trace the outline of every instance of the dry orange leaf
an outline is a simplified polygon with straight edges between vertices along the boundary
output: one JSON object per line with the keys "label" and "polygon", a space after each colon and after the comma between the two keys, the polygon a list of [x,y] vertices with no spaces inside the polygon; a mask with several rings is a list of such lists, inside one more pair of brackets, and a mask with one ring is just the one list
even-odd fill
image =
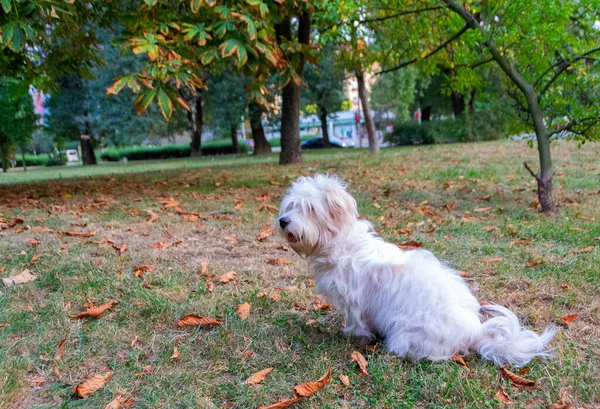
{"label": "dry orange leaf", "polygon": [[251,304],[247,303],[245,303],[237,305],[236,311],[238,315],[241,320],[246,320],[249,315],[251,308]]}
{"label": "dry orange leaf", "polygon": [[234,280],[237,275],[237,273],[233,271],[231,271],[224,274],[219,277],[219,281],[222,283],[226,283],[231,281]]}
{"label": "dry orange leaf", "polygon": [[108,373],[102,374],[97,375],[85,381],[80,383],[73,387],[73,392],[77,397],[81,398],[85,398],[91,395],[91,394],[105,386],[106,383],[112,379],[113,373],[114,372],[110,371]]}
{"label": "dry orange leaf", "polygon": [[146,273],[154,270],[156,266],[150,265],[134,265],[135,274],[134,272],[135,277],[141,278]]}
{"label": "dry orange leaf", "polygon": [[191,314],[183,317],[178,321],[177,325],[178,327],[197,326],[208,326],[221,325],[223,322],[209,317],[204,317],[193,314]]}
{"label": "dry orange leaf", "polygon": [[114,244],[112,245],[113,249],[114,249],[119,252],[119,255],[121,255],[127,251],[128,249],[128,245],[124,243],[120,246]]}
{"label": "dry orange leaf", "polygon": [[160,216],[151,210],[145,210],[145,212],[151,217],[145,222],[149,224],[154,222],[160,219]]}
{"label": "dry orange leaf", "polygon": [[179,351],[177,347],[174,347],[173,353],[169,359],[170,360],[174,360],[178,358],[179,356]]}
{"label": "dry orange leaf", "polygon": [[511,241],[509,244],[510,247],[512,247],[516,245],[520,245],[527,246],[532,244],[531,241],[525,238],[521,238],[515,241]]}
{"label": "dry orange leaf", "polygon": [[66,343],[67,339],[65,338],[59,342],[57,348],[57,352],[55,353],[54,360],[61,360],[64,354],[66,347]]}
{"label": "dry orange leaf", "polygon": [[267,263],[273,265],[287,265],[291,263],[291,261],[287,258],[272,258],[266,260]]}
{"label": "dry orange leaf", "polygon": [[339,378],[342,383],[347,387],[350,386],[350,381],[348,376],[344,375],[339,375]]}
{"label": "dry orange leaf", "polygon": [[88,238],[96,235],[96,231],[88,232],[68,231],[64,232],[64,233],[66,236],[83,238]]}
{"label": "dry orange leaf", "polygon": [[351,355],[351,362],[356,362],[359,367],[363,377],[368,375],[367,368],[368,363],[364,357],[361,353],[357,351],[353,351]]}
{"label": "dry orange leaf", "polygon": [[456,354],[452,356],[452,360],[453,360],[459,363],[460,365],[465,367],[468,368],[468,365],[463,358],[463,357],[457,354]]}
{"label": "dry orange leaf", "polygon": [[95,307],[90,307],[85,311],[80,313],[71,319],[95,318],[99,317],[106,311],[111,308],[119,302],[116,301],[112,301],[105,303]]}
{"label": "dry orange leaf", "polygon": [[411,249],[422,248],[423,246],[424,245],[420,242],[414,241],[409,241],[396,245],[402,249],[410,250]]}
{"label": "dry orange leaf", "polygon": [[201,275],[206,275],[208,271],[208,266],[207,262],[202,262],[201,265]]}
{"label": "dry orange leaf", "polygon": [[208,291],[211,292],[213,291],[215,286],[213,282],[206,282],[206,284],[205,285]]}
{"label": "dry orange leaf", "polygon": [[561,317],[561,322],[567,325],[571,324],[580,314],[579,313],[575,313],[565,316]]}
{"label": "dry orange leaf", "polygon": [[294,393],[297,398],[302,398],[310,396],[322,388],[330,382],[331,366],[330,364],[325,374],[321,378],[316,381],[310,382],[295,386]]}
{"label": "dry orange leaf", "polygon": [[260,371],[252,375],[248,378],[247,377],[246,383],[249,385],[255,385],[263,382],[266,377],[269,373],[273,371],[274,368],[270,367],[272,368],[267,368]]}
{"label": "dry orange leaf", "polygon": [[595,248],[595,246],[588,246],[588,247],[572,251],[571,250],[571,254],[576,254],[587,253],[592,252]]}
{"label": "dry orange leaf", "polygon": [[289,407],[296,403],[302,401],[302,398],[295,398],[291,399],[287,398],[275,403],[268,406],[263,406],[258,409],[284,409]]}
{"label": "dry orange leaf", "polygon": [[547,407],[547,409],[574,409],[575,407],[574,405],[569,402],[566,401],[567,397],[567,396],[566,392],[562,392],[560,401],[552,404]]}
{"label": "dry orange leaf", "polygon": [[482,260],[483,262],[488,263],[494,263],[499,262],[503,260],[503,257],[493,257],[491,258],[487,258]]}
{"label": "dry orange leaf", "polygon": [[122,407],[123,403],[127,400],[125,396],[121,395],[119,395],[112,401],[106,405],[104,409],[118,409]]}
{"label": "dry orange leaf", "polygon": [[535,381],[526,379],[503,368],[499,368],[500,373],[505,379],[509,380],[514,387],[518,388],[523,389],[530,392],[534,391],[537,389]]}
{"label": "dry orange leaf", "polygon": [[508,404],[512,403],[509,396],[504,390],[505,389],[501,389],[496,393],[495,398],[496,399],[501,402],[504,403]]}
{"label": "dry orange leaf", "polygon": [[536,261],[532,261],[526,264],[526,268],[532,268],[537,266],[544,263],[543,262],[542,260],[534,260]]}
{"label": "dry orange leaf", "polygon": [[258,210],[261,211],[266,211],[270,213],[271,211],[278,212],[279,210],[276,206],[269,204],[264,204],[260,206]]}
{"label": "dry orange leaf", "polygon": [[275,230],[272,226],[268,225],[265,225],[256,236],[257,241],[262,241],[269,237],[271,234],[275,232]]}

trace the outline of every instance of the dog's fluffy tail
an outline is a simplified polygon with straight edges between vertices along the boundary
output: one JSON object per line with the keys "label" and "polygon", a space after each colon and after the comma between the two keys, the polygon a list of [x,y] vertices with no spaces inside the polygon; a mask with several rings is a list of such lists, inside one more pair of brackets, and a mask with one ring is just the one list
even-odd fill
{"label": "dog's fluffy tail", "polygon": [[477,350],[484,359],[492,360],[497,365],[508,363],[518,366],[523,366],[536,356],[546,357],[551,356],[547,346],[556,334],[556,328],[552,327],[546,329],[541,335],[522,327],[516,315],[508,309],[499,305],[493,304],[480,307],[483,311],[491,312],[494,316],[482,324],[481,336],[477,344]]}

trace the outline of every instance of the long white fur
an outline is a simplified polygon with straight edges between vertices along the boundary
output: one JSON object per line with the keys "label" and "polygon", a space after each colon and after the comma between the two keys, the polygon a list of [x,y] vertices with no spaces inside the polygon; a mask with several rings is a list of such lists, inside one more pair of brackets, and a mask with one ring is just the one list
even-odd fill
{"label": "long white fur", "polygon": [[[396,245],[385,242],[374,233],[370,223],[359,219],[355,200],[346,190],[345,183],[336,177],[327,175],[317,175],[313,177],[301,177],[291,186],[281,204],[279,216],[290,223],[283,229],[277,221],[277,228],[296,252],[307,257],[308,265],[315,278],[315,291],[326,296],[343,315],[345,327],[343,332],[370,339],[380,336],[385,339],[387,349],[394,354],[416,360],[425,358],[434,361],[448,360],[455,354],[466,354],[475,350],[499,366],[508,363],[518,366],[526,365],[534,356],[549,356],[547,346],[557,331],[551,327],[539,335],[522,327],[517,317],[508,309],[499,305],[481,306],[459,274],[426,250],[401,251]],[[482,322],[481,310],[491,314],[492,318]]]}

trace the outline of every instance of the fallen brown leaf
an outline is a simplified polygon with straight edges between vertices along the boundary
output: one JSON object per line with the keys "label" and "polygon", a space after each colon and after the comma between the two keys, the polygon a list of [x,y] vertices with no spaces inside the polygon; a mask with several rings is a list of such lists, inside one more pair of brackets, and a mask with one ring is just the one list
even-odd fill
{"label": "fallen brown leaf", "polygon": [[570,252],[570,254],[579,254],[592,252],[595,248],[595,246],[588,246],[588,247],[576,250]]}
{"label": "fallen brown leaf", "polygon": [[519,374],[522,375],[526,375],[530,373],[530,368],[526,367],[524,367],[519,369]]}
{"label": "fallen brown leaf", "polygon": [[236,310],[237,314],[241,320],[246,320],[249,315],[251,308],[251,304],[248,303],[238,304]]}
{"label": "fallen brown leaf", "polygon": [[261,211],[266,211],[270,213],[271,211],[275,212],[279,212],[279,210],[276,206],[269,204],[264,204],[260,206],[258,210]]}
{"label": "fallen brown leaf", "polygon": [[361,372],[361,376],[367,376],[368,374],[367,369],[368,363],[364,357],[361,353],[357,351],[353,351],[351,355],[351,362],[356,362],[359,367]]}
{"label": "fallen brown leaf", "polygon": [[153,271],[156,267],[152,265],[134,265],[134,269],[135,273],[134,272],[135,277],[142,278],[145,273]]}
{"label": "fallen brown leaf", "polygon": [[456,361],[458,363],[462,366],[468,368],[468,366],[467,362],[464,361],[463,357],[457,354],[456,354],[452,356],[452,360]]}
{"label": "fallen brown leaf", "polygon": [[177,325],[178,327],[197,326],[209,326],[220,325],[224,322],[208,317],[204,317],[193,314],[191,314],[183,317],[178,321]]}
{"label": "fallen brown leaf", "polygon": [[120,246],[114,244],[112,245],[113,249],[114,249],[121,255],[127,251],[128,249],[128,245],[124,243]]}
{"label": "fallen brown leaf", "polygon": [[295,398],[291,399],[287,398],[275,403],[268,406],[263,406],[258,409],[284,409],[289,407],[296,403],[302,401],[302,398]]}
{"label": "fallen brown leaf", "polygon": [[214,290],[215,284],[213,282],[209,281],[205,283],[205,285],[208,291],[211,292]]}
{"label": "fallen brown leaf", "polygon": [[179,356],[179,351],[177,347],[174,347],[173,352],[169,360],[174,360],[178,358]]}
{"label": "fallen brown leaf", "polygon": [[544,263],[543,262],[542,260],[534,260],[536,261],[532,261],[526,264],[526,268],[532,268],[537,266]]}
{"label": "fallen brown leaf", "polygon": [[208,272],[208,266],[207,262],[201,262],[201,273],[200,271],[201,276],[205,276]]}
{"label": "fallen brown leaf", "polygon": [[38,277],[32,273],[29,269],[25,269],[24,271],[17,275],[2,279],[4,286],[8,287],[22,284],[30,282],[36,279]]}
{"label": "fallen brown leaf", "polygon": [[423,246],[424,245],[420,242],[414,241],[407,241],[396,245],[402,249],[410,250],[411,249],[422,248]]}
{"label": "fallen brown leaf", "polygon": [[104,374],[95,375],[95,376],[85,381],[80,383],[73,387],[73,392],[77,397],[81,398],[85,398],[91,395],[91,394],[105,386],[106,383],[112,379],[113,374],[112,370]]}
{"label": "fallen brown leaf", "polygon": [[316,381],[310,382],[295,386],[294,393],[297,398],[301,397],[302,398],[310,396],[322,388],[330,382],[331,366],[330,364],[325,374],[321,378]]}
{"label": "fallen brown leaf", "polygon": [[350,386],[350,381],[348,376],[344,375],[339,375],[339,378],[342,383],[347,387]]}
{"label": "fallen brown leaf", "polygon": [[567,325],[569,325],[581,314],[577,313],[575,313],[565,316],[561,317],[561,322]]}
{"label": "fallen brown leaf", "polygon": [[270,258],[272,259],[267,259],[266,262],[271,265],[287,265],[291,263],[291,261],[287,258]]}
{"label": "fallen brown leaf", "polygon": [[112,301],[105,303],[98,306],[89,308],[85,311],[80,313],[71,319],[95,318],[99,317],[106,311],[111,308],[119,302],[116,301]]}
{"label": "fallen brown leaf", "polygon": [[222,283],[227,283],[233,280],[234,280],[237,275],[237,273],[233,271],[231,271],[224,274],[219,277],[219,281]]}
{"label": "fallen brown leaf", "polygon": [[145,212],[151,217],[145,222],[149,224],[150,224],[160,219],[160,216],[151,210],[145,210]]}
{"label": "fallen brown leaf", "polygon": [[270,367],[272,368],[267,368],[260,371],[254,374],[247,378],[246,383],[249,385],[255,385],[263,382],[266,377],[269,373],[273,371],[274,368]]}
{"label": "fallen brown leaf", "polygon": [[482,259],[481,261],[485,263],[495,263],[499,262],[503,260],[503,257],[494,257],[490,258]]}
{"label": "fallen brown leaf", "polygon": [[121,408],[123,404],[126,400],[126,397],[122,395],[119,395],[112,401],[106,405],[104,409],[117,409]]}
{"label": "fallen brown leaf", "polygon": [[537,390],[536,383],[534,380],[529,380],[522,377],[511,372],[504,368],[499,368],[500,373],[505,379],[509,380],[514,387],[522,389],[531,392]]}
{"label": "fallen brown leaf", "polygon": [[67,339],[65,338],[58,343],[57,350],[54,357],[54,360],[61,360],[64,354],[66,347],[66,343]]}
{"label": "fallen brown leaf", "polygon": [[532,244],[531,241],[525,238],[521,238],[515,241],[511,241],[509,244],[510,247],[517,245],[527,246]]}
{"label": "fallen brown leaf", "polygon": [[508,404],[512,403],[509,396],[504,390],[505,389],[501,389],[496,393],[495,398],[496,399],[501,402],[504,403]]}
{"label": "fallen brown leaf", "polygon": [[265,226],[261,228],[260,232],[256,235],[256,240],[261,241],[263,241],[268,238],[271,234],[275,232],[275,229],[270,225],[265,225]]}
{"label": "fallen brown leaf", "polygon": [[561,399],[557,402],[547,406],[547,409],[574,409],[575,407],[574,405],[569,402],[565,401],[567,400],[567,396],[566,391],[563,391],[561,395]]}
{"label": "fallen brown leaf", "polygon": [[70,231],[66,231],[65,230],[64,235],[72,237],[87,238],[92,237],[96,235],[96,231],[88,232]]}

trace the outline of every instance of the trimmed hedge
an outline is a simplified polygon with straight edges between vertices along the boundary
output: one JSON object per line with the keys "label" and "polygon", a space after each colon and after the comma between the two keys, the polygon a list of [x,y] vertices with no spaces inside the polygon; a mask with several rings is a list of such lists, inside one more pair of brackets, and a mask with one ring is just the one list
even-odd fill
{"label": "trimmed hedge", "polygon": [[[191,154],[191,149],[189,145],[169,145],[157,147],[134,147],[119,149],[110,149],[100,154],[100,158],[104,161],[118,161],[124,158],[128,160],[140,160],[163,159],[189,157]],[[202,147],[202,155],[210,155],[233,154],[232,144],[230,140],[221,140],[217,141],[204,143]],[[248,145],[242,141],[239,142],[239,153],[247,153],[249,149]]]}
{"label": "trimmed hedge", "polygon": [[[279,138],[272,138],[267,141],[270,143],[271,147],[280,147],[281,145],[281,139]],[[320,135],[305,135],[307,136],[303,136],[300,138],[301,142],[308,139],[312,138]]]}
{"label": "trimmed hedge", "polygon": [[[49,159],[49,155],[35,155],[25,154],[25,163],[27,167],[34,166],[47,166]],[[15,158],[16,162],[16,167],[22,167],[23,165],[22,156],[18,153]],[[2,165],[2,161],[0,158],[0,166]]]}

